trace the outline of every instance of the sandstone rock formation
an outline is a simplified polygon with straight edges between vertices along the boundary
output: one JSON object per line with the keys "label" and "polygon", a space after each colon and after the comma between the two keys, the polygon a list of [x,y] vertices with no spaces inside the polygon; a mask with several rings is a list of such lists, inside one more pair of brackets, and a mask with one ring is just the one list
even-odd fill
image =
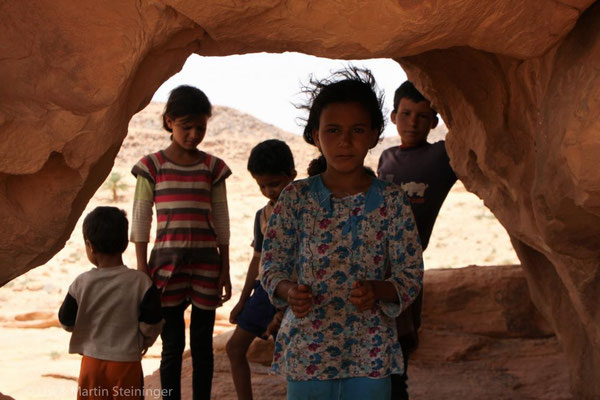
{"label": "sandstone rock formation", "polygon": [[600,315],[595,304],[600,292],[600,171],[597,167],[600,96],[600,3],[589,0],[555,0],[484,2],[473,0],[416,0],[366,2],[355,0],[339,3],[293,0],[286,2],[268,0],[241,2],[174,0],[134,1],[112,0],[74,5],[66,0],[44,1],[0,2],[3,35],[0,41],[0,216],[3,222],[0,250],[0,285],[49,259],[64,243],[89,198],[107,176],[124,137],[130,117],[147,103],[158,86],[181,67],[192,51],[206,56],[261,51],[296,51],[333,58],[392,57],[400,62],[411,79],[433,100],[451,130],[447,141],[452,164],[467,188],[480,196],[508,230],[525,269],[532,298],[552,327],[569,357],[573,394],[582,399],[600,398],[600,381],[594,378],[600,364]]}

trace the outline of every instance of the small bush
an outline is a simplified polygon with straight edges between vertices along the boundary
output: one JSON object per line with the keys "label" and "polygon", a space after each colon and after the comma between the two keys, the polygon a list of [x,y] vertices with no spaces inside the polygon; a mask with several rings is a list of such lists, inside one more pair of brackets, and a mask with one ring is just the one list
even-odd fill
{"label": "small bush", "polygon": [[119,198],[119,191],[127,189],[128,186],[122,181],[123,177],[120,173],[116,172],[112,172],[109,178],[104,184],[103,188],[110,190],[112,193],[112,200],[116,202]]}

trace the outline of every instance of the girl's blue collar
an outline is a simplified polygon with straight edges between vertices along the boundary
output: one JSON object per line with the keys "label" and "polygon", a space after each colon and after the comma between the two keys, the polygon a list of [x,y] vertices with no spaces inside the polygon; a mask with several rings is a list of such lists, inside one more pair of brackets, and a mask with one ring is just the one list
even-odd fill
{"label": "girl's blue collar", "polygon": [[[316,202],[326,211],[332,211],[331,199],[332,193],[324,184],[320,174],[307,178],[309,190]],[[366,197],[365,206],[365,212],[368,213],[380,207],[384,203],[383,191],[388,183],[387,183],[376,178],[374,178],[365,196]]]}

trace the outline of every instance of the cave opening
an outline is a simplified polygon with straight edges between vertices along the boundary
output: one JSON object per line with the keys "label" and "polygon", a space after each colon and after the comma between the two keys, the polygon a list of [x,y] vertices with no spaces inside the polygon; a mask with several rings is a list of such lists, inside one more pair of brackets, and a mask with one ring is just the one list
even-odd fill
{"label": "cave opening", "polygon": [[[76,225],[65,247],[48,262],[11,281],[0,290],[3,299],[12,300],[11,293],[18,292],[19,301],[3,301],[1,308],[13,310],[9,324],[14,328],[48,328],[25,331],[46,345],[41,355],[35,346],[19,350],[20,360],[47,359],[50,366],[44,379],[50,387],[57,386],[57,375],[67,382],[74,380],[78,370],[78,356],[67,355],[68,334],[56,327],[55,314],[70,282],[80,273],[92,267],[84,256],[81,223],[86,214],[97,205],[116,205],[130,213],[135,181],[129,172],[132,165],[143,155],[167,146],[169,137],[162,129],[161,113],[169,91],[179,84],[190,84],[205,90],[215,107],[206,138],[200,147],[226,160],[234,172],[229,192],[232,239],[231,265],[234,295],[241,290],[250,255],[247,245],[252,234],[252,211],[261,207],[264,200],[245,168],[247,153],[254,144],[273,136],[289,141],[296,160],[299,177],[305,176],[306,165],[316,154],[313,148],[302,141],[297,118],[299,114],[293,104],[297,103],[300,83],[305,82],[311,73],[320,78],[350,63],[371,69],[386,97],[386,117],[390,112],[394,89],[407,78],[397,61],[388,59],[343,61],[319,58],[298,53],[274,54],[261,53],[238,56],[214,57],[190,56],[180,72],[168,79],[155,93],[151,103],[131,118],[128,134],[116,158],[115,163],[104,184],[96,191]],[[518,264],[507,234],[481,200],[470,192],[458,180],[440,211],[428,249],[424,255],[426,269],[509,264]],[[381,150],[400,143],[394,125],[388,122],[382,140],[367,158],[367,165],[375,170]],[[160,344],[155,344],[145,359],[145,373],[150,373],[158,368]],[[429,142],[443,140],[448,130],[442,122],[429,136]],[[130,244],[124,256],[126,265],[135,268],[135,247]],[[216,333],[232,328],[223,317]],[[26,384],[13,393],[27,393]],[[235,296],[224,309],[228,310],[236,301]],[[52,283],[44,283],[52,276]]]}
{"label": "cave opening", "polygon": [[[37,300],[57,288],[55,271],[35,267],[50,261],[71,235],[78,240],[79,216],[104,180],[108,175],[132,115],[149,102],[153,92],[193,53],[219,56],[256,51],[282,52],[290,49],[335,57],[393,57],[445,108],[444,114],[453,131],[447,143],[465,185],[482,199],[506,228],[519,255],[532,299],[556,331],[568,358],[534,365],[520,358],[514,360],[533,371],[549,370],[559,364],[571,369],[571,381],[551,375],[508,374],[505,365],[497,369],[504,372],[494,383],[482,380],[479,368],[466,371],[458,380],[468,388],[469,378],[488,388],[487,393],[453,393],[452,398],[490,398],[489,394],[503,392],[495,383],[504,382],[521,393],[505,397],[567,399],[571,396],[551,385],[569,387],[577,398],[597,399],[600,388],[594,372],[600,358],[595,300],[598,289],[598,175],[594,157],[598,150],[596,114],[598,107],[598,37],[600,2],[592,0],[531,2],[491,7],[480,2],[398,2],[335,4],[328,2],[193,2],[176,0],[141,2],[98,2],[75,8],[68,2],[3,2],[1,8],[8,22],[3,46],[3,92],[0,116],[3,152],[0,191],[4,237],[0,252],[0,285],[10,284],[16,293],[0,292],[12,318],[3,324],[21,323],[42,327],[51,316],[18,312],[27,306],[13,304],[12,297]],[[78,183],[27,186],[17,184],[23,176],[52,171],[51,154],[60,152],[68,169],[79,175]],[[469,363],[473,354],[458,351],[447,357]],[[16,200],[27,196],[35,199],[27,201],[29,214],[22,213]],[[30,379],[29,386],[52,392],[52,383],[41,385]],[[45,275],[41,283],[32,275],[18,276],[31,269]],[[19,356],[20,345],[2,352],[5,357]],[[35,344],[36,337],[31,328],[20,335]],[[2,386],[15,376],[1,370]],[[56,360],[60,354],[40,353],[40,358]],[[472,344],[472,348],[488,350],[484,341]],[[450,296],[464,305],[465,296]],[[65,258],[78,259],[76,251]],[[514,348],[515,358],[524,353]],[[444,387],[436,381],[430,387]],[[476,242],[476,233],[467,238]],[[479,324],[488,324],[482,315]],[[467,225],[461,219],[453,224]]]}

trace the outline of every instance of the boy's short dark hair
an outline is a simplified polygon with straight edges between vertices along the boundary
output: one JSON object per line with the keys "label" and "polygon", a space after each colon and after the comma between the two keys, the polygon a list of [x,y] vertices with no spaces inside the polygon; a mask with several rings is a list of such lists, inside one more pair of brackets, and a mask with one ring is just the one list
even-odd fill
{"label": "boy's short dark hair", "polygon": [[[397,113],[399,104],[402,98],[407,98],[411,100],[416,103],[424,101],[430,101],[420,93],[413,83],[407,80],[399,86],[396,90],[394,94],[393,107],[393,111]],[[435,117],[438,112],[431,108]]]}
{"label": "boy's short dark hair", "polygon": [[251,151],[248,161],[247,167],[250,172],[255,175],[272,174],[284,174],[288,176],[292,176],[295,170],[293,155],[288,145],[283,141],[276,139],[269,139],[257,144]]}
{"label": "boy's short dark hair", "polygon": [[106,254],[120,254],[124,252],[128,244],[128,221],[125,212],[115,207],[106,206],[102,206],[96,208],[85,217],[83,224],[83,235],[85,240],[89,241],[96,251]]}

